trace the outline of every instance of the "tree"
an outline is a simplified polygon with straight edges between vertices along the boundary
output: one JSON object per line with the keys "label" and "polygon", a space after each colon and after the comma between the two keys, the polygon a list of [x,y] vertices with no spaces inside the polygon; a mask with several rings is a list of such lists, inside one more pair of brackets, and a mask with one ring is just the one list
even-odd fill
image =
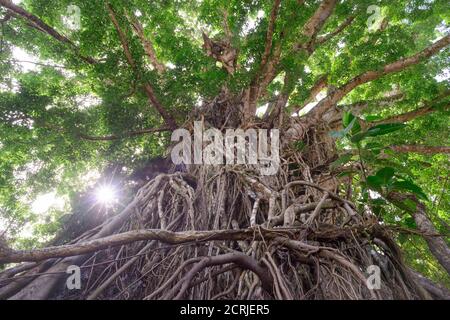
{"label": "tree", "polygon": [[[2,32],[1,52],[0,133],[2,220],[10,222],[0,246],[0,263],[6,267],[0,274],[0,298],[7,299],[122,299],[217,299],[221,298],[314,299],[441,299],[449,297],[450,255],[448,244],[448,128],[449,82],[444,76],[449,69],[449,9],[446,1],[376,1],[376,5],[365,0],[337,1],[260,0],[256,1],[153,1],[27,1],[21,4],[0,0]],[[271,130],[267,140],[274,144],[279,131],[279,166],[273,175],[260,174],[266,162],[211,164],[174,163],[170,161],[176,142],[171,141],[171,132],[181,128],[190,136],[200,126],[222,137],[229,130],[241,129],[249,134]],[[20,231],[26,220],[35,219],[23,199],[54,188],[72,200],[72,215],[54,212],[47,221],[33,223],[42,236],[33,243],[21,242]],[[122,185],[120,203],[105,212],[92,198],[82,176],[95,170],[101,173],[97,185],[113,180]],[[81,291],[64,288],[66,272],[74,264],[82,269]],[[373,264],[381,269],[381,289],[371,291],[366,284],[367,272]],[[27,72],[17,57],[18,47],[37,56],[35,69]],[[76,18],[75,28],[66,21]],[[63,229],[54,239],[58,225]]]}

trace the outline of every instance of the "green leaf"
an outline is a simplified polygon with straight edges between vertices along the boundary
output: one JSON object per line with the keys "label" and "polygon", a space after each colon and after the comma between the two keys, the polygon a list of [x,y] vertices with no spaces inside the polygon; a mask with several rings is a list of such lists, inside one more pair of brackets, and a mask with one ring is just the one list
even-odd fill
{"label": "green leaf", "polygon": [[368,122],[370,122],[382,119],[382,117],[378,115],[367,115],[366,117],[365,115],[365,120]]}
{"label": "green leaf", "polygon": [[392,179],[395,173],[395,169],[391,167],[387,167],[380,169],[376,174],[376,176],[380,177],[382,180],[384,185],[388,184]]}
{"label": "green leaf", "polygon": [[354,135],[361,131],[361,126],[359,122],[359,119],[350,112],[344,112],[342,121],[343,123],[344,128],[343,132],[344,136],[350,132]]}
{"label": "green leaf", "polygon": [[413,182],[407,180],[404,180],[400,181],[395,181],[392,185],[393,189],[398,190],[402,190],[409,191],[415,194],[419,197],[424,200],[428,200],[427,196],[420,187],[413,183]]}
{"label": "green leaf", "polygon": [[353,155],[351,154],[344,154],[344,155],[340,157],[336,160],[330,164],[330,168],[333,169],[341,165],[343,165],[349,162],[351,159]]}
{"label": "green leaf", "polygon": [[407,125],[399,123],[398,123],[390,123],[386,124],[382,124],[374,126],[368,129],[366,134],[371,137],[378,136],[394,132],[403,128]]}
{"label": "green leaf", "polygon": [[356,117],[350,112],[344,112],[343,115],[342,121],[344,128],[348,127],[351,123],[355,121]]}
{"label": "green leaf", "polygon": [[360,133],[353,135],[350,140],[352,141],[350,142],[357,143],[363,140],[366,136],[367,132],[360,132]]}
{"label": "green leaf", "polygon": [[306,145],[303,141],[299,140],[294,143],[294,147],[299,151],[302,151],[306,146]]}
{"label": "green leaf", "polygon": [[372,176],[368,176],[366,180],[366,182],[369,187],[378,191],[381,190],[381,189],[384,184],[384,182],[382,178],[376,175]]}
{"label": "green leaf", "polygon": [[373,149],[379,149],[383,146],[379,143],[375,142],[371,142],[367,143],[364,147],[364,149],[370,150]]}
{"label": "green leaf", "polygon": [[408,216],[407,216],[404,221],[404,223],[407,227],[412,229],[416,228],[416,224],[414,219],[412,217]]}
{"label": "green leaf", "polygon": [[368,137],[373,137],[387,134],[401,129],[405,127],[407,125],[403,124],[396,123],[393,123],[389,124],[383,124],[377,125],[368,129],[366,132],[361,132],[353,136],[352,135],[351,141],[355,143],[359,142],[365,138]]}

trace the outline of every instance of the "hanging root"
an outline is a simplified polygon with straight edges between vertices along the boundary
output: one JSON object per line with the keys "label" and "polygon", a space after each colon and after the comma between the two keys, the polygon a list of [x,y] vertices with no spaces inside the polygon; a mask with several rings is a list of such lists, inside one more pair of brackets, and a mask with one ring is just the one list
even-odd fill
{"label": "hanging root", "polygon": [[[430,298],[428,292],[419,285],[410,269],[404,266],[400,252],[388,233],[370,212],[361,212],[348,200],[340,196],[337,182],[322,170],[318,175],[317,168],[323,165],[330,147],[326,142],[311,141],[308,146],[316,145],[316,150],[308,150],[308,157],[297,151],[288,152],[277,175],[261,177],[253,166],[192,166],[185,172],[159,175],[140,190],[131,204],[123,212],[67,245],[30,251],[14,251],[0,254],[0,263],[31,261],[0,273],[0,298],[113,299],[410,299]],[[67,279],[66,268],[72,264],[80,265],[82,272],[82,290],[68,290],[63,280]],[[381,288],[370,290],[367,285],[367,268],[372,265],[380,266]]]}

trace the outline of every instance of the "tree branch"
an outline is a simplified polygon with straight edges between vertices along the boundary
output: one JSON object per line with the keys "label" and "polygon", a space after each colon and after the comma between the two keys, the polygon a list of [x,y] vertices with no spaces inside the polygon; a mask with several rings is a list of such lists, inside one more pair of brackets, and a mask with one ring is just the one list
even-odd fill
{"label": "tree branch", "polygon": [[[412,120],[418,117],[423,116],[428,114],[439,110],[438,108],[434,108],[434,104],[437,103],[444,98],[450,95],[450,90],[447,90],[436,98],[429,102],[425,102],[423,107],[404,113],[398,115],[394,115],[390,117],[383,119],[371,122],[373,124],[396,123],[407,122]],[[450,106],[450,103],[448,103],[442,108],[447,110]]]}
{"label": "tree branch", "polygon": [[167,127],[162,127],[158,128],[151,128],[133,131],[123,133],[125,134],[117,135],[97,136],[93,136],[87,135],[80,133],[78,135],[81,139],[93,141],[108,141],[117,140],[130,137],[134,137],[140,135],[151,133],[162,132],[171,130],[171,128]]}
{"label": "tree branch", "polygon": [[[40,261],[52,258],[68,257],[82,255],[111,247],[122,245],[138,241],[149,240],[154,240],[169,244],[181,244],[191,242],[199,243],[208,241],[225,240],[236,241],[249,240],[256,241],[273,239],[277,237],[297,237],[301,231],[306,229],[301,227],[268,229],[259,227],[233,230],[216,230],[175,232],[161,229],[151,229],[137,230],[106,236],[102,234],[93,239],[78,243],[31,250],[15,250],[9,249],[0,251],[0,264],[16,262],[33,261]],[[353,229],[349,228],[330,227],[324,231],[317,230],[315,231],[311,230],[308,234],[308,239],[325,242],[351,237],[353,233],[368,233],[367,226],[360,226]],[[331,193],[329,197],[334,197]]]}
{"label": "tree branch", "polygon": [[30,23],[30,26],[39,31],[45,33],[53,38],[58,41],[71,46],[76,52],[79,57],[86,62],[90,64],[94,64],[98,62],[90,57],[86,57],[79,54],[79,50],[77,46],[69,39],[58,32],[53,28],[36,16],[30,13],[19,6],[15,5],[12,1],[8,0],[0,0],[0,6],[1,6],[24,18],[24,19]]}
{"label": "tree branch", "polygon": [[137,72],[136,65],[130,51],[127,39],[119,24],[114,11],[110,3],[107,3],[106,6],[111,20],[117,32],[123,49],[128,62],[135,71],[136,72]]}
{"label": "tree branch", "polygon": [[304,49],[311,54],[313,50],[315,40],[318,34],[324,25],[327,20],[331,15],[337,3],[337,0],[324,0],[319,6],[313,15],[306,23],[303,27],[302,33],[308,40],[298,43],[294,47],[294,51],[298,51]]}
{"label": "tree branch", "polygon": [[355,88],[361,85],[377,79],[385,75],[401,71],[426,59],[431,57],[450,44],[450,35],[448,35],[437,41],[430,46],[418,53],[410,57],[404,58],[389,64],[388,64],[376,71],[367,71],[357,76],[339,88],[330,95],[323,99],[309,114],[317,120],[333,105],[334,105]]}
{"label": "tree branch", "polygon": [[412,273],[413,277],[415,277],[417,282],[421,284],[434,298],[445,300],[450,300],[450,291],[445,287],[430,280],[424,276],[420,273],[412,269],[410,269],[411,274]]}
{"label": "tree branch", "polygon": [[329,33],[322,36],[317,37],[315,44],[322,44],[328,41],[334,37],[339,34],[353,22],[356,16],[352,15],[347,18],[333,31]]}
{"label": "tree branch", "polygon": [[389,147],[392,150],[399,153],[417,153],[429,155],[433,155],[438,153],[449,154],[450,154],[450,147],[446,146],[436,146],[414,145],[394,145]]}
{"label": "tree branch", "polygon": [[371,105],[382,106],[387,106],[404,98],[406,96],[402,93],[395,93],[397,94],[388,95],[388,96],[377,99],[357,101],[357,102],[345,105],[339,105],[339,107],[350,111],[354,114],[356,115],[361,114],[362,111],[367,108]]}
{"label": "tree branch", "polygon": [[[110,4],[107,2],[106,6],[111,20],[119,36],[120,41],[122,45],[124,52],[129,64],[130,64],[136,75],[139,79],[142,78],[140,73],[130,51],[127,39],[119,24],[114,11]],[[148,98],[151,103],[159,113],[162,117],[166,123],[171,129],[175,129],[177,126],[175,119],[169,114],[156,96],[154,92],[153,88],[147,81],[143,86],[144,91]]]}
{"label": "tree branch", "polygon": [[281,45],[279,44],[274,50],[272,57],[269,62],[269,57],[272,50],[273,42],[273,36],[277,15],[281,0],[275,0],[272,8],[266,36],[265,47],[259,68],[244,96],[244,118],[249,118],[255,115],[256,109],[256,103],[261,93],[275,73],[275,68],[278,63],[281,52]]}
{"label": "tree branch", "polygon": [[[390,192],[386,198],[388,200],[398,207],[410,213],[416,223],[418,229],[424,234],[424,238],[428,245],[430,251],[444,268],[450,275],[450,250],[444,238],[440,236],[428,236],[431,235],[438,234],[431,220],[428,218],[425,205],[420,202],[413,194],[401,194],[397,192]],[[415,204],[412,206],[408,203]]]}
{"label": "tree branch", "polygon": [[157,58],[153,45],[151,41],[145,37],[143,27],[135,16],[131,16],[127,13],[126,16],[133,28],[133,29],[140,39],[144,48],[144,50],[151,63],[153,66],[158,72],[160,74],[164,73],[166,68],[165,67]]}
{"label": "tree branch", "polygon": [[266,35],[266,39],[264,52],[262,57],[260,66],[260,70],[264,69],[269,57],[272,48],[273,38],[274,29],[279,7],[281,2],[281,0],[275,0],[272,8],[268,27]]}

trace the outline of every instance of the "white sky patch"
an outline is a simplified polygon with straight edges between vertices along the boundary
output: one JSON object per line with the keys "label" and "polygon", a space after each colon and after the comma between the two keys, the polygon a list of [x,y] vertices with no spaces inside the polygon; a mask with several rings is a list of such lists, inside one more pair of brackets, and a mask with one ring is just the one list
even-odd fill
{"label": "white sky patch", "polygon": [[194,96],[196,101],[195,102],[195,108],[200,108],[203,104],[203,99],[200,95],[196,94]]}
{"label": "white sky patch", "polygon": [[19,168],[16,168],[13,173],[15,180],[23,180],[27,179],[28,175],[36,174],[42,167],[43,163],[39,161],[32,161],[34,162],[30,162]]}
{"label": "white sky patch", "polygon": [[381,198],[381,196],[378,192],[370,190],[369,189],[369,194],[372,199],[376,199]]}
{"label": "white sky patch", "polygon": [[21,227],[19,234],[19,237],[22,238],[31,238],[33,234],[34,228],[33,230],[33,225],[30,223],[26,223],[25,225]]}
{"label": "white sky patch", "polygon": [[[212,32],[211,26],[200,21],[200,20],[197,15],[193,14],[190,11],[189,15],[186,11],[182,10],[178,10],[178,14],[184,21],[186,26],[189,26],[189,31],[190,36],[197,40],[199,43],[203,43],[202,34],[202,32],[206,32],[212,36],[214,36],[214,32]],[[175,32],[181,32],[181,28],[176,28]]]}
{"label": "white sky patch", "polygon": [[322,90],[322,91],[318,93],[319,94],[315,97],[314,101],[308,104],[302,109],[299,111],[298,116],[301,116],[306,114],[314,108],[322,99],[326,97],[326,90]]}
{"label": "white sky patch", "polygon": [[[283,71],[274,78],[273,83],[280,83],[280,84],[284,85],[285,72]],[[276,92],[275,94],[277,94]]]}
{"label": "white sky patch", "polygon": [[245,68],[248,72],[249,70],[250,72],[251,66],[253,63],[255,59],[253,58],[255,57],[250,57],[247,61],[245,67]]}
{"label": "white sky patch", "polygon": [[2,232],[5,232],[8,225],[8,223],[4,218],[0,217],[0,235],[4,233]]}
{"label": "white sky patch", "polygon": [[167,68],[171,69],[175,69],[176,68],[176,64],[175,66],[172,62],[168,62],[165,64]]}
{"label": "white sky patch", "polygon": [[334,54],[336,58],[338,56],[342,53],[342,52],[346,45],[341,39],[337,44],[337,48]]}
{"label": "white sky patch", "polygon": [[48,193],[39,195],[31,204],[31,211],[36,214],[43,214],[47,212],[51,209],[53,208],[54,209],[61,210],[65,207],[65,202],[63,198],[57,196],[55,191]]}
{"label": "white sky patch", "polygon": [[441,82],[442,82],[450,80],[450,68],[446,68],[440,71],[442,72],[435,77],[436,81]]}
{"label": "white sky patch", "polygon": [[78,109],[83,110],[85,110],[93,106],[94,106],[98,105],[102,103],[102,101],[99,97],[92,94],[86,94],[88,95],[78,96],[75,99]]}
{"label": "white sky patch", "polygon": [[21,68],[24,72],[35,71],[39,71],[40,67],[36,64],[40,62],[38,57],[35,56],[30,54],[24,50],[18,47],[14,46],[12,49],[12,54],[13,58]]}
{"label": "white sky patch", "polygon": [[437,36],[432,42],[434,43],[440,40],[450,32],[450,26],[449,26],[444,22],[446,21],[442,21],[435,29],[436,34],[437,32]]}
{"label": "white sky patch", "polygon": [[258,117],[262,117],[265,113],[269,105],[268,103],[265,104],[257,108],[256,112],[256,116]]}
{"label": "white sky patch", "polygon": [[76,77],[76,75],[73,71],[63,68],[57,68],[66,78],[71,79]]}
{"label": "white sky patch", "polygon": [[259,10],[257,13],[256,17],[248,17],[247,21],[245,23],[241,32],[242,35],[244,36],[248,35],[251,31],[255,29],[257,21],[257,20],[261,19],[265,16],[265,12],[263,10]]}
{"label": "white sky patch", "polygon": [[4,82],[2,83],[0,83],[0,92],[7,92],[18,93],[20,88],[19,85],[18,81],[15,79],[11,79],[11,82],[9,86],[9,84]]}
{"label": "white sky patch", "polygon": [[101,176],[100,172],[97,170],[91,170],[87,172],[87,173],[80,177],[80,180],[83,185],[91,185],[95,183]]}
{"label": "white sky patch", "polygon": [[41,71],[43,65],[48,65],[49,67],[53,67],[63,74],[65,77],[70,79],[75,77],[76,75],[74,72],[67,69],[51,60],[47,60],[45,61],[40,59],[36,56],[27,52],[23,49],[19,47],[13,46],[12,49],[12,57],[15,64],[19,66],[23,72],[37,72]]}
{"label": "white sky patch", "polygon": [[140,155],[142,154],[144,150],[143,148],[138,146],[138,147],[135,148],[134,155]]}

